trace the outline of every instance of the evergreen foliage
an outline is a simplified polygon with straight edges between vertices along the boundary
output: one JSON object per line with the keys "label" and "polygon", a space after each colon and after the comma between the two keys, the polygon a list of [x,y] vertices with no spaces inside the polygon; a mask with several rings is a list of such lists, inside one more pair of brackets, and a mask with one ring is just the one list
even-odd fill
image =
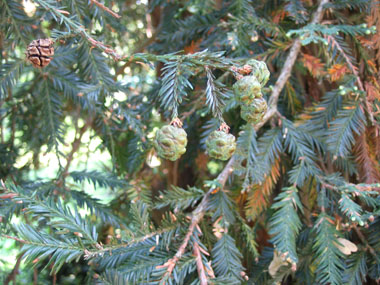
{"label": "evergreen foliage", "polygon": [[[10,242],[19,254],[12,262],[0,255],[0,279],[6,284],[12,282],[70,284],[272,284],[277,282],[300,284],[360,284],[380,280],[380,138],[380,35],[380,3],[367,0],[199,1],[51,0],[0,0],[0,242]],[[265,62],[271,74],[268,82],[260,90],[269,107],[261,122],[252,125],[241,118],[242,103],[232,88],[239,77],[258,72],[245,65],[253,59]],[[168,124],[182,127],[187,134],[186,151],[178,161],[161,159],[153,144],[157,130]],[[236,151],[227,162],[212,159],[205,151],[207,137],[217,129],[236,136]],[[26,48],[34,39],[53,39],[55,53],[50,63],[42,68],[33,67],[26,59]]]}

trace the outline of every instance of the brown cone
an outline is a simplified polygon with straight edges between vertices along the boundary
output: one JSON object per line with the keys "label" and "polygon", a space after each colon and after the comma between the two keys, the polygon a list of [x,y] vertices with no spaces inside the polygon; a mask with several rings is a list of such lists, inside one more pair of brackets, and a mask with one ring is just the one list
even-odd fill
{"label": "brown cone", "polygon": [[27,59],[32,63],[34,67],[44,67],[48,65],[52,59],[53,54],[54,56],[54,52],[53,41],[50,39],[39,39],[31,42],[27,48]]}

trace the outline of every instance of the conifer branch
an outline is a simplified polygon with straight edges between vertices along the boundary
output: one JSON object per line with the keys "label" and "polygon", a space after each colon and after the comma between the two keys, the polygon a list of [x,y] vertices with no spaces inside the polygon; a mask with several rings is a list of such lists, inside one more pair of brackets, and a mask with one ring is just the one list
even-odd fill
{"label": "conifer branch", "polygon": [[19,238],[3,234],[1,236],[5,238],[14,240],[23,244],[30,244],[30,242],[25,240],[23,240]]}
{"label": "conifer branch", "polygon": [[223,100],[225,96],[220,88],[216,84],[215,77],[210,69],[206,65],[205,69],[207,77],[206,98],[206,105],[210,106],[209,108],[213,114],[215,116],[222,122],[223,122],[222,111],[222,109],[225,104]]}
{"label": "conifer branch", "polygon": [[[269,101],[269,108],[266,114],[261,122],[255,126],[255,130],[259,129],[271,118],[277,113],[277,105],[280,94],[291,74],[294,65],[301,48],[301,41],[298,37],[293,43],[291,47],[280,74],[272,91]],[[329,2],[329,0],[320,0],[318,7],[313,16],[312,20],[310,24],[315,24],[319,23],[322,19],[323,15],[323,6]]]}
{"label": "conifer branch", "polygon": [[343,57],[348,65],[350,69],[354,75],[358,84],[360,91],[365,91],[364,88],[363,84],[360,78],[358,71],[358,67],[354,65],[350,58],[339,43],[333,36],[329,35],[327,35],[326,38],[329,43],[334,47],[336,47]]}
{"label": "conifer branch", "polygon": [[[160,29],[158,27],[154,32],[150,38],[148,38],[141,43],[132,53],[133,54],[141,53],[142,52],[151,44],[155,41],[158,33],[159,33]],[[133,57],[129,57],[129,61],[128,59],[116,72],[114,78],[116,80],[118,76],[119,75],[123,74],[125,70],[133,61]]]}
{"label": "conifer branch", "polygon": [[194,242],[193,247],[193,252],[196,257],[196,262],[198,275],[200,282],[201,285],[207,285],[208,283],[208,279],[205,273],[205,270],[203,265],[202,258],[200,251],[199,246],[197,242]]}
{"label": "conifer branch", "polygon": [[157,269],[163,268],[167,267],[167,271],[165,272],[164,277],[169,276],[170,276],[175,267],[177,263],[185,252],[186,248],[191,237],[198,222],[197,223],[193,223],[193,219],[192,222],[189,227],[184,239],[181,245],[177,251],[174,257],[170,259],[164,264],[161,266],[157,266]]}
{"label": "conifer branch", "polygon": [[118,19],[121,17],[121,16],[117,14],[117,13],[113,11],[109,8],[107,7],[103,4],[98,2],[99,1],[94,0],[90,0],[90,2],[94,4],[114,17]]}
{"label": "conifer branch", "polygon": [[54,97],[49,86],[47,79],[44,79],[42,84],[45,97],[43,101],[44,106],[46,110],[47,116],[47,122],[51,132],[51,136],[49,139],[54,146],[56,154],[57,159],[59,164],[59,167],[62,168],[61,160],[60,159],[59,142],[63,142],[62,130],[61,123],[58,118],[61,114],[61,102]]}
{"label": "conifer branch", "polygon": [[3,234],[1,236],[7,239],[11,239],[26,245],[33,245],[47,248],[48,247],[52,248],[56,248],[72,250],[81,250],[81,248],[76,246],[70,246],[66,244],[56,244],[52,243],[42,242],[30,241],[22,239],[16,237]]}
{"label": "conifer branch", "polygon": [[27,44],[26,39],[22,34],[20,25],[18,24],[14,15],[8,3],[7,4],[8,0],[4,0],[2,1],[5,7],[5,9],[9,16],[9,20],[11,21],[12,25],[13,26],[16,33],[19,38],[23,43],[26,47]]}
{"label": "conifer branch", "polygon": [[50,12],[54,18],[61,23],[64,23],[68,27],[70,32],[70,28],[74,30],[76,34],[82,35],[92,46],[100,49],[107,54],[111,55],[115,60],[119,60],[123,58],[113,49],[101,42],[96,40],[88,33],[84,27],[67,16],[69,14],[68,12],[58,8],[49,0],[34,0],[39,4],[46,10]]}
{"label": "conifer branch", "polygon": [[118,249],[130,247],[132,245],[137,244],[143,242],[148,239],[153,237],[162,235],[166,232],[173,230],[175,226],[171,227],[170,227],[155,231],[146,235],[140,237],[134,238],[132,240],[115,245],[110,245],[95,249],[88,250],[87,248],[84,252],[85,256],[84,254],[85,259],[89,259],[103,254],[106,252],[111,252]]}
{"label": "conifer branch", "polygon": [[[8,63],[1,66],[0,69],[0,106],[6,101],[10,99],[9,96],[9,92],[11,88],[12,87],[16,84],[22,72],[24,64],[24,61],[18,59],[16,60]],[[8,94],[8,98],[5,98],[7,94]]]}
{"label": "conifer branch", "polygon": [[164,63],[181,61],[184,63],[191,63],[192,65],[202,67],[207,66],[224,70],[230,70],[232,64],[236,65],[241,64],[239,60],[230,59],[223,56],[224,52],[211,52],[207,50],[204,50],[199,52],[191,54],[182,54],[182,51],[174,53],[158,55],[149,53],[141,53],[133,54],[122,59],[131,62],[146,62],[144,63],[153,62],[160,62]]}
{"label": "conifer branch", "polygon": [[165,277],[170,276],[173,270],[177,263],[184,253],[187,247],[189,240],[193,233],[195,228],[196,228],[203,217],[206,211],[209,200],[208,200],[211,194],[215,193],[215,191],[221,191],[225,184],[229,176],[233,170],[234,156],[228,162],[221,173],[219,175],[216,180],[220,184],[220,189],[211,188],[204,196],[201,202],[195,209],[192,213],[191,221],[184,239],[181,245],[178,249],[174,257],[170,259],[163,265],[157,268],[163,268],[167,267],[167,271],[164,276]]}
{"label": "conifer branch", "polygon": [[[365,90],[361,79],[359,75],[358,69],[351,60],[339,43],[333,36],[327,35],[326,37],[329,43],[330,43],[337,48],[337,49],[342,55],[355,77],[360,90],[360,91],[365,92]],[[370,118],[371,124],[377,128],[379,128],[377,123],[375,121],[372,107],[369,103],[366,95],[364,98],[364,102]]]}
{"label": "conifer branch", "polygon": [[[380,92],[377,76],[379,65],[374,56],[377,18],[368,20],[369,0],[336,1],[316,0],[313,5],[304,5],[302,0],[264,1],[259,6],[248,0],[218,1],[217,6],[197,0],[193,9],[178,9],[176,1],[149,1],[149,5],[130,5],[102,0],[34,0],[29,8],[18,0],[0,0],[0,47],[4,58],[0,73],[0,162],[0,176],[9,177],[15,184],[0,185],[0,222],[6,226],[0,236],[15,241],[25,263],[37,264],[51,270],[54,284],[66,276],[68,266],[79,261],[78,278],[88,269],[95,282],[107,284],[134,284],[147,283],[174,284],[243,283],[251,275],[253,283],[283,282],[291,274],[291,282],[346,284],[378,279],[377,261],[379,238],[376,215],[379,207],[378,184],[354,184],[350,183],[378,181],[375,169],[366,176],[357,176],[357,171],[380,159],[380,145],[377,141],[378,134],[368,132],[367,138],[357,139],[366,129],[372,107],[375,120],[379,120],[374,108]],[[207,154],[195,150],[226,116],[235,135],[240,125],[239,103],[247,104],[223,85],[232,83],[234,68],[248,63],[253,47],[259,47],[261,58],[275,74],[272,79],[273,88],[261,88],[268,98],[268,111],[258,125],[245,124],[239,133],[236,152],[229,162],[216,162],[226,167],[211,181],[207,181]],[[176,160],[174,170],[159,164],[151,142],[159,120],[157,113],[160,104],[163,117],[171,113],[183,119],[188,138],[186,163]],[[31,40],[50,36],[55,40],[55,58],[43,69],[24,65],[19,53]],[[306,49],[308,55],[317,59],[318,47],[309,43],[328,43],[327,36],[333,37],[339,46],[332,44],[322,50],[329,59],[343,63],[345,69],[334,68],[330,73],[316,74],[312,68],[326,69],[322,63],[298,63],[298,56]],[[43,174],[35,178],[30,173],[45,168],[55,146],[62,163],[53,180]],[[96,187],[115,189],[110,202],[95,198],[85,192],[85,181]],[[344,234],[356,239],[358,253],[346,257],[339,243]],[[252,220],[270,217],[266,234],[245,221],[243,213]],[[175,181],[196,186],[183,189],[176,186],[159,193],[166,178],[175,175]],[[100,158],[82,140],[92,129],[97,129],[93,137],[98,151],[107,155]],[[83,148],[89,149],[85,169],[76,169],[75,157]],[[325,80],[333,73],[345,87],[338,89]],[[269,264],[272,258],[271,264],[282,261],[287,264],[274,275]],[[127,47],[130,52],[116,56],[120,63],[112,61],[113,53]],[[268,242],[276,245],[275,257],[272,249],[257,251]],[[118,175],[100,171],[112,166]],[[158,79],[154,74],[154,68],[163,67]],[[359,149],[365,144],[365,154],[361,160]],[[241,191],[237,202],[229,195]],[[20,223],[9,225],[15,217],[21,218]],[[207,110],[214,117],[204,122]],[[33,280],[33,270],[27,270],[28,279]],[[319,216],[311,221],[309,216],[316,211]],[[360,95],[352,103],[351,96],[356,92]],[[38,281],[43,283],[47,274],[41,274]],[[105,164],[98,167],[93,159]],[[254,75],[247,70],[240,75]],[[263,18],[273,17],[272,24]],[[47,148],[48,158],[41,157]],[[144,20],[147,12],[153,18]],[[150,38],[151,26],[156,29]],[[284,189],[277,196],[275,189]],[[353,25],[366,20],[367,24]],[[359,157],[355,162],[351,154]]]}

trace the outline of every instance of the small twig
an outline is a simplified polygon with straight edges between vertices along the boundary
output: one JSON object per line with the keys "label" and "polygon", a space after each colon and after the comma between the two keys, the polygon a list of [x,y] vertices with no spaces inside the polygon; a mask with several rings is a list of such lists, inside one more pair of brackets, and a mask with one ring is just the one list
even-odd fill
{"label": "small twig", "polygon": [[89,34],[85,32],[81,32],[82,35],[90,42],[93,47],[97,47],[104,51],[106,53],[112,56],[114,60],[118,61],[124,58],[122,57],[113,49],[101,42],[96,40],[89,35]]}
{"label": "small twig", "polygon": [[178,175],[179,161],[180,160],[176,160],[173,164],[173,171],[172,175],[173,179],[173,183],[171,183],[175,186],[179,185],[178,184],[178,177],[179,179]]}
{"label": "small twig", "polygon": [[353,225],[352,227],[355,231],[361,241],[365,244],[367,249],[368,249],[371,254],[372,255],[374,256],[376,261],[378,261],[378,257],[375,250],[370,246],[363,234],[360,230],[356,225]]}
{"label": "small twig", "polygon": [[121,16],[117,14],[117,13],[113,11],[109,8],[95,0],[90,0],[92,4],[93,3],[94,4],[103,10],[107,12],[113,16],[113,17],[117,18],[121,18]]}
{"label": "small twig", "polygon": [[33,281],[33,285],[38,285],[38,272],[37,268],[34,268]]}
{"label": "small twig", "polygon": [[189,117],[199,109],[199,107],[197,103],[196,102],[192,102],[193,106],[190,110],[186,112],[182,112],[181,115],[181,121],[185,121],[185,119]]}
{"label": "small twig", "polygon": [[[159,31],[159,28],[157,28],[150,38],[148,38],[144,41],[142,42],[140,46],[139,46],[131,53],[132,55],[134,54],[143,52],[147,46],[148,46],[154,42]],[[116,80],[118,75],[123,74],[125,69],[133,62],[133,56],[132,56],[117,70],[115,75],[114,78]]]}
{"label": "small twig", "polygon": [[19,275],[19,269],[24,253],[23,253],[21,254],[20,254],[13,269],[10,273],[5,280],[3,284],[6,285],[8,285],[12,280],[14,285],[15,283],[16,285],[16,277],[18,273]]}
{"label": "small twig", "polygon": [[[181,245],[177,251],[174,257],[170,259],[164,264],[160,266],[157,266],[157,268],[162,268],[167,267],[167,271],[164,276],[170,276],[176,264],[184,253],[190,239],[190,238],[193,233],[195,228],[203,217],[206,211],[209,196],[216,190],[212,187],[203,197],[201,203],[197,206],[193,212],[192,218],[186,235]],[[216,180],[218,181],[222,189],[226,183],[228,176],[233,172],[234,157],[232,157],[226,165],[222,172],[219,175]]]}
{"label": "small twig", "polygon": [[207,285],[208,283],[208,279],[205,273],[205,272],[204,268],[200,251],[199,246],[197,242],[194,242],[194,245],[193,252],[196,258],[196,262],[198,275],[200,282],[201,285]]}
{"label": "small twig", "polygon": [[[269,101],[269,105],[270,107],[263,119],[263,121],[256,125],[255,128],[256,131],[262,127],[269,119],[277,113],[277,105],[280,94],[286,83],[291,75],[291,72],[296,60],[301,48],[301,42],[298,37],[293,43],[290,49],[290,51],[283,65],[283,67],[274,87]],[[321,0],[317,9],[314,14],[312,19],[311,24],[315,24],[319,23],[322,19],[323,13],[323,6],[329,2],[329,0]]]}
{"label": "small twig", "polygon": [[333,36],[327,35],[325,37],[329,43],[336,47],[337,49],[342,55],[352,72],[356,78],[359,88],[361,91],[365,91],[364,88],[363,84],[361,80],[358,72],[358,68],[353,64],[348,56],[344,51],[343,49]]}
{"label": "small twig", "polygon": [[283,88],[291,75],[291,72],[298,55],[301,48],[301,43],[300,39],[297,38],[293,43],[288,56],[287,57],[284,63],[283,67],[274,87],[269,101],[269,105],[273,108],[277,108],[277,104],[279,97],[280,94]]}
{"label": "small twig", "polygon": [[191,224],[185,237],[181,245],[177,251],[174,257],[170,259],[164,264],[156,267],[158,269],[167,267],[167,270],[164,276],[170,276],[176,264],[180,259],[184,253],[189,241],[191,236],[193,233],[196,223],[191,223]]}
{"label": "small twig", "polygon": [[11,236],[3,234],[1,236],[5,238],[14,240],[24,244],[29,244],[29,242],[25,240],[20,239],[16,237]]}
{"label": "small twig", "polygon": [[[14,143],[16,135],[16,116],[14,116],[12,117],[11,130],[11,134],[10,143],[13,148],[14,144]],[[14,106],[12,108],[12,113],[14,114],[16,112],[17,108],[18,107]]]}
{"label": "small twig", "polygon": [[321,154],[319,154],[319,158],[318,156],[320,162],[320,166],[322,169],[324,173],[329,173],[329,172],[325,165],[323,161],[323,158]]}
{"label": "small twig", "polygon": [[[342,55],[351,70],[355,77],[360,90],[360,91],[365,92],[365,90],[361,79],[358,72],[358,68],[354,65],[339,43],[336,40],[333,36],[324,36],[327,38],[328,42],[335,46]],[[364,97],[364,103],[365,103],[370,120],[373,126],[377,126],[374,119],[373,110],[367,99],[367,97]]]}
{"label": "small twig", "polygon": [[43,1],[35,0],[38,4],[39,4],[46,10],[50,12],[56,16],[59,20],[63,21],[72,28],[73,32],[74,30],[76,34],[79,34],[83,36],[87,41],[91,43],[92,46],[97,47],[106,53],[113,57],[113,59],[117,61],[123,59],[123,57],[118,54],[115,50],[107,46],[103,43],[94,39],[86,30],[83,26],[83,25],[76,22],[71,19],[73,18],[68,17],[68,13],[69,12],[58,9],[49,3]]}
{"label": "small twig", "polygon": [[82,138],[84,134],[90,126],[92,122],[92,120],[88,119],[85,124],[79,131],[76,135],[79,133],[79,134],[74,140],[72,143],[72,149],[68,155],[67,157],[66,164],[61,176],[64,179],[68,174],[69,168],[73,159],[74,155],[79,149],[81,142]]}
{"label": "small twig", "polygon": [[84,252],[84,259],[86,260],[94,257],[95,256],[99,256],[105,252],[111,252],[114,250],[131,246],[131,245],[140,243],[146,240],[155,236],[160,235],[169,230],[172,230],[177,226],[173,225],[175,226],[168,228],[170,229],[159,230],[148,234],[142,237],[137,238],[132,240],[128,242],[118,244],[96,249],[97,250],[89,250],[85,249]]}
{"label": "small twig", "polygon": [[272,105],[268,110],[261,121],[257,124],[254,127],[254,128],[256,132],[262,127],[278,112],[277,109],[277,102],[276,105]]}
{"label": "small twig", "polygon": [[52,283],[54,285],[56,285],[57,280],[57,276],[55,272],[54,271],[52,278],[53,278]]}
{"label": "small twig", "polygon": [[[218,175],[217,180],[221,185],[222,187],[223,188],[226,183],[227,180],[229,176],[232,172],[233,171],[234,157],[232,157],[226,165],[222,172]],[[210,189],[207,193],[206,195],[210,196],[210,195],[213,191],[213,189]],[[203,200],[202,201],[203,203]]]}
{"label": "small twig", "polygon": [[1,199],[11,199],[18,196],[16,193],[6,193],[8,194],[1,195],[0,198]]}

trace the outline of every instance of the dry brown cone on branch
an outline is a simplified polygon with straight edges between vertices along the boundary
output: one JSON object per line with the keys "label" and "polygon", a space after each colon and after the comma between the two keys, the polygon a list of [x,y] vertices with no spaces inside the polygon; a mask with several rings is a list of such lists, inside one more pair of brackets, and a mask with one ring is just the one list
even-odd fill
{"label": "dry brown cone on branch", "polygon": [[34,67],[44,67],[48,65],[52,59],[53,54],[54,56],[54,52],[53,41],[50,39],[40,39],[32,41],[28,46],[27,49],[27,59],[32,63]]}

